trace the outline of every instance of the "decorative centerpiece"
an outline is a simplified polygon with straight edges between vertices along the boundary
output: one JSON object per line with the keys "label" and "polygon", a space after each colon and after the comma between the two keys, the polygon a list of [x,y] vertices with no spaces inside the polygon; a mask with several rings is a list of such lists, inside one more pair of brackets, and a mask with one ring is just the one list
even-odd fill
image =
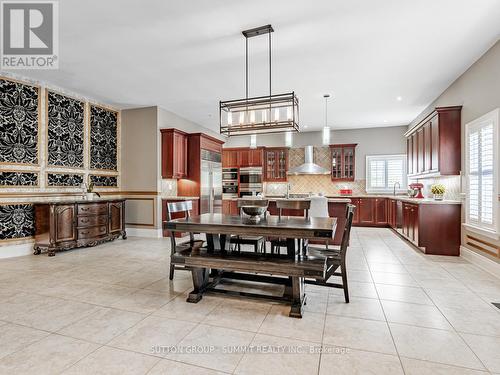
{"label": "decorative centerpiece", "polygon": [[433,195],[435,200],[439,200],[437,201],[443,200],[446,189],[446,188],[444,185],[440,184],[433,184],[431,187],[431,191]]}
{"label": "decorative centerpiece", "polygon": [[268,204],[268,200],[264,199],[244,199],[239,202],[239,205],[242,210],[244,214],[249,215],[245,219],[248,223],[252,223],[254,224],[259,223],[262,217],[267,210]]}

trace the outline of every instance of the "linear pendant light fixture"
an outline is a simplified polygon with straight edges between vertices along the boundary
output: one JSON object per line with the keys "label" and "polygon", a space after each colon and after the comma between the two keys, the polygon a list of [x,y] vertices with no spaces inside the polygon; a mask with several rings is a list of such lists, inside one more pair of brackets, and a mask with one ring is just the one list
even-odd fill
{"label": "linear pendant light fixture", "polygon": [[[271,34],[274,30],[271,25],[267,25],[248,30],[242,32],[245,38],[246,54],[246,96],[244,99],[220,101],[219,115],[220,121],[220,133],[229,136],[233,136],[294,131],[299,131],[299,106],[298,99],[294,92],[282,94],[272,94],[271,45]],[[254,37],[268,34],[269,42],[269,95],[248,98],[248,39]]]}

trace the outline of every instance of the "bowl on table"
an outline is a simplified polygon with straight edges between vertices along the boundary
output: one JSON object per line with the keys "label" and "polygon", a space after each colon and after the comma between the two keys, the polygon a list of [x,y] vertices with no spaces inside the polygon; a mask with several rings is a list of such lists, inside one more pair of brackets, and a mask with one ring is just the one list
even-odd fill
{"label": "bowl on table", "polygon": [[239,205],[245,215],[249,215],[244,219],[250,223],[256,223],[260,222],[262,216],[267,210],[268,204],[268,200],[260,199],[244,199],[239,202]]}

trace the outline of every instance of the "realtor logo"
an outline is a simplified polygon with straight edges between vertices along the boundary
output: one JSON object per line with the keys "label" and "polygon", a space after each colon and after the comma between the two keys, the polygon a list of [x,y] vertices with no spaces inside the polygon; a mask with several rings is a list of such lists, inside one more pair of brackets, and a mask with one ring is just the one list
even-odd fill
{"label": "realtor logo", "polygon": [[39,1],[35,0],[27,1],[1,1],[2,38],[1,57],[1,69],[58,69],[58,2],[53,0]]}

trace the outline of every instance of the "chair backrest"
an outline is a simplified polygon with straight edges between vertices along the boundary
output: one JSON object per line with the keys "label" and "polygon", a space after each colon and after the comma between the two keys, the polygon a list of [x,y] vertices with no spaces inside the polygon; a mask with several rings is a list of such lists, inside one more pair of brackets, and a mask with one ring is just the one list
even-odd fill
{"label": "chair backrest", "polygon": [[282,210],[284,209],[303,210],[304,212],[304,217],[307,218],[309,217],[309,210],[311,205],[311,201],[307,200],[277,200],[276,205],[279,211],[279,218],[283,217],[282,216]]}
{"label": "chair backrest", "polygon": [[[192,201],[180,201],[178,202],[167,202],[167,211],[166,216],[168,221],[172,220],[172,214],[177,213],[184,212],[184,218],[189,219],[190,215],[190,211],[192,210]],[[172,245],[172,250],[173,252],[176,246],[175,236],[175,232],[170,231],[170,237]],[[194,234],[190,232],[189,235],[191,243],[194,243]]]}
{"label": "chair backrest", "polygon": [[347,204],[346,215],[346,221],[343,234],[340,248],[341,252],[341,257],[343,264],[345,261],[345,259],[348,246],[349,245],[350,233],[352,225],[353,217],[356,206],[351,204]]}
{"label": "chair backrest", "polygon": [[311,204],[309,214],[310,217],[329,217],[328,206],[328,200],[326,197],[322,196],[315,196],[310,198],[311,200]]}

